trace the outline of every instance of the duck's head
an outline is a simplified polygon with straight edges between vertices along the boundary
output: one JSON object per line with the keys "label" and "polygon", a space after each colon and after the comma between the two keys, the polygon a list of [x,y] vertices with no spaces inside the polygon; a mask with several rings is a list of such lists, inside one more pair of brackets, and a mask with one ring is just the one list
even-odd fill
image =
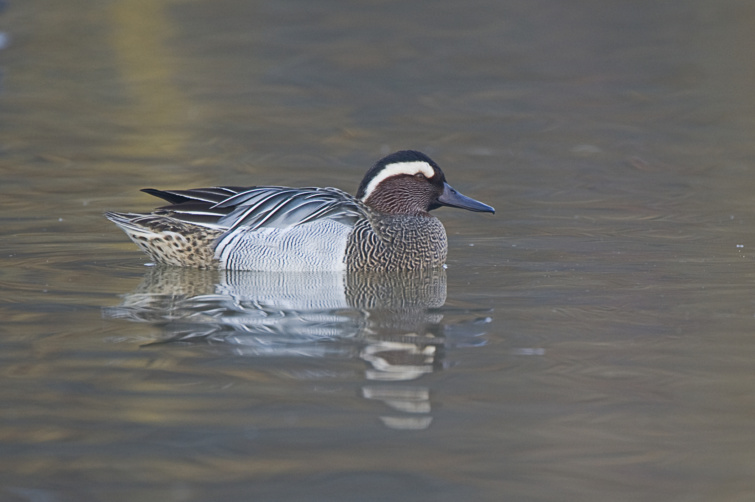
{"label": "duck's head", "polygon": [[403,214],[420,215],[442,206],[456,207],[472,211],[495,213],[494,208],[459,193],[446,182],[445,175],[437,164],[426,155],[418,151],[407,150],[394,153],[379,160],[366,174],[357,191],[357,198],[373,209],[388,214]]}

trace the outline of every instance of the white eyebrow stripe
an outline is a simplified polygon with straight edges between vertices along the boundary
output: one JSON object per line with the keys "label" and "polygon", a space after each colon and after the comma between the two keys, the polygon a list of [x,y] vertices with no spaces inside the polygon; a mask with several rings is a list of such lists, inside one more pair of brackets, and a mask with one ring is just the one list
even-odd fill
{"label": "white eyebrow stripe", "polygon": [[390,177],[400,175],[407,175],[412,176],[421,173],[428,179],[432,178],[435,174],[433,167],[425,161],[413,161],[411,162],[403,162],[393,163],[388,165],[380,171],[378,175],[369,182],[365,190],[364,195],[361,200],[366,201],[374,190],[381,182]]}

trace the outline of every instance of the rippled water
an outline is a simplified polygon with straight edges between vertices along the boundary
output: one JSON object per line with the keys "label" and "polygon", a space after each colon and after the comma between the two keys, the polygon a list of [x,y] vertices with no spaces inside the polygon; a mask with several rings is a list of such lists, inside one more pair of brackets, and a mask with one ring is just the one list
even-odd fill
{"label": "rippled water", "polygon": [[[0,296],[0,369],[0,500],[44,502],[96,500],[407,500],[627,500],[751,500],[755,495],[753,418],[755,414],[753,259],[753,42],[755,7],[742,1],[577,2],[309,2],[36,0],[6,3],[0,15]],[[105,210],[147,211],[157,203],[138,189],[263,184],[335,186],[353,192],[367,168],[383,154],[403,148],[424,150],[443,167],[452,186],[498,209],[494,216],[440,208],[450,239],[448,269],[434,274],[373,277],[368,275],[227,273],[153,268],[125,235],[101,216]]]}

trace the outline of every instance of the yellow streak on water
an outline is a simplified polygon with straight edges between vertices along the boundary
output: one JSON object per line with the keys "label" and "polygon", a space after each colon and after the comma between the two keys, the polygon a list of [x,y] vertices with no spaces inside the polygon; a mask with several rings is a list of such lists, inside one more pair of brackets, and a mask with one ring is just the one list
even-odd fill
{"label": "yellow streak on water", "polygon": [[128,122],[141,125],[140,129],[149,133],[139,135],[137,143],[130,142],[127,146],[131,154],[136,147],[146,155],[156,153],[175,153],[189,140],[179,124],[185,120],[190,107],[181,92],[172,82],[175,56],[171,54],[168,43],[174,34],[175,29],[166,13],[166,8],[174,1],[136,0],[121,0],[112,6],[113,29],[111,39],[119,67],[133,102],[124,112],[130,116]]}

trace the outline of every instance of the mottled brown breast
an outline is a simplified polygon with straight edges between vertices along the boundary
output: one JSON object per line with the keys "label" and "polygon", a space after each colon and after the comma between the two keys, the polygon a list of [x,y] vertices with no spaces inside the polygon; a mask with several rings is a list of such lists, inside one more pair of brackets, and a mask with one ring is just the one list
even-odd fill
{"label": "mottled brown breast", "polygon": [[447,254],[447,236],[442,223],[436,218],[429,215],[414,216],[400,215],[393,216],[380,214],[369,219],[358,222],[348,239],[346,250],[346,261],[348,270],[392,271],[401,270],[415,270],[442,266],[445,262]]}

